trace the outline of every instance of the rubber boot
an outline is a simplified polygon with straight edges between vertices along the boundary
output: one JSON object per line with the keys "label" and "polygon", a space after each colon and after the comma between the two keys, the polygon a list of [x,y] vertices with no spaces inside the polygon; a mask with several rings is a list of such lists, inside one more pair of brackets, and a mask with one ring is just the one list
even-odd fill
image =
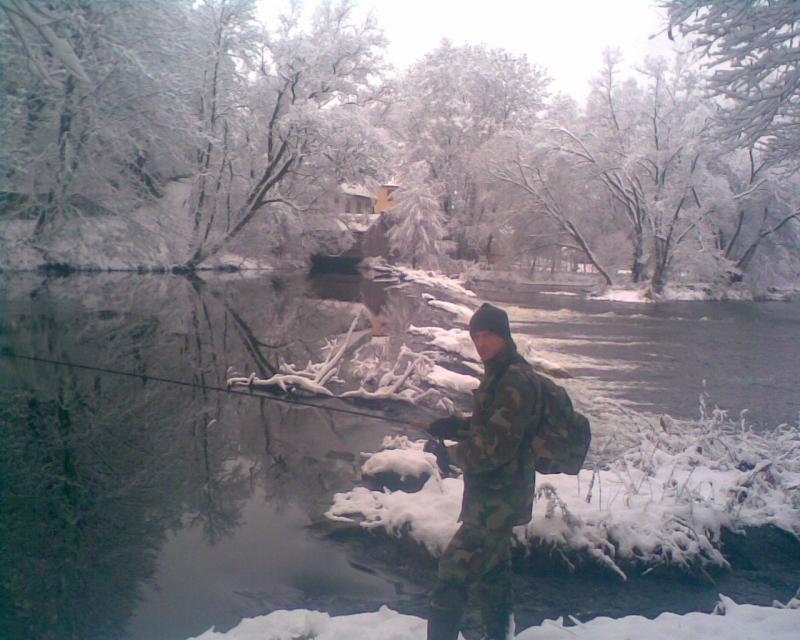
{"label": "rubber boot", "polygon": [[459,635],[461,618],[461,610],[442,608],[431,605],[429,611],[427,630],[427,640],[457,640]]}
{"label": "rubber boot", "polygon": [[484,613],[483,619],[484,631],[485,631],[484,640],[513,640],[515,631],[514,626],[514,620],[510,608],[503,608],[488,614]]}

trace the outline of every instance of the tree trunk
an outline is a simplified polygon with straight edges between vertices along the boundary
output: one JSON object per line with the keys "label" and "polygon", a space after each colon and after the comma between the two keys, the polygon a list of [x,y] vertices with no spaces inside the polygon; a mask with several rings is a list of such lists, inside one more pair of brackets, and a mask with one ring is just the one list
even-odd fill
{"label": "tree trunk", "polygon": [[69,174],[68,168],[70,161],[70,142],[72,126],[75,115],[73,100],[76,87],[76,79],[71,75],[66,79],[64,94],[64,102],[59,121],[58,144],[58,166],[56,172],[56,182],[48,193],[47,206],[41,208],[33,234],[35,238],[39,237],[46,226],[53,218],[63,205],[63,199],[66,193]]}
{"label": "tree trunk", "polygon": [[639,283],[645,281],[646,268],[647,266],[644,260],[644,242],[642,230],[640,228],[635,230],[634,241],[633,258],[631,270],[631,279],[633,283]]}
{"label": "tree trunk", "polygon": [[613,286],[613,281],[611,277],[597,259],[586,241],[576,227],[570,221],[566,221],[565,228],[570,235],[579,245],[591,263],[598,271],[605,281],[608,286]]}
{"label": "tree trunk", "polygon": [[[755,240],[751,243],[743,254],[736,263],[736,267],[743,271],[747,268],[750,262],[764,239],[778,231],[792,220],[800,219],[800,211],[795,211],[782,219],[779,223],[772,227],[761,231]],[[765,208],[764,220],[768,217],[768,210]]]}
{"label": "tree trunk", "polygon": [[666,278],[667,266],[669,262],[669,258],[665,242],[662,238],[655,238],[654,248],[655,252],[654,266],[651,281],[651,286],[654,292],[658,294],[662,294],[666,283]]}

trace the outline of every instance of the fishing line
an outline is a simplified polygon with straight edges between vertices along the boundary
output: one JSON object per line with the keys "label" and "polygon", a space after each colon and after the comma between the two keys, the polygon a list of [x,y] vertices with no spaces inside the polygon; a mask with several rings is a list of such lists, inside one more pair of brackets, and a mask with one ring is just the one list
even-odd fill
{"label": "fishing line", "polygon": [[8,348],[3,348],[0,352],[0,357],[28,361],[72,368],[139,379],[144,382],[151,381],[229,394],[261,399],[290,405],[307,407],[382,421],[421,428],[421,423],[391,417],[366,413],[344,408],[329,407],[295,398],[286,398],[256,393],[251,388],[247,391],[226,387],[196,383],[147,374],[143,374],[68,362],[34,356],[16,354]]}

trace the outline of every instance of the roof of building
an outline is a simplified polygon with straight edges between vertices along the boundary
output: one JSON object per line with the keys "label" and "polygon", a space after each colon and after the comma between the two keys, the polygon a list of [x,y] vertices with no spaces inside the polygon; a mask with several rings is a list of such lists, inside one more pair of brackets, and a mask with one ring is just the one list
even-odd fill
{"label": "roof of building", "polygon": [[373,200],[375,199],[374,193],[372,193],[362,185],[351,184],[347,183],[343,183],[339,186],[342,192],[347,195],[351,195],[369,198]]}

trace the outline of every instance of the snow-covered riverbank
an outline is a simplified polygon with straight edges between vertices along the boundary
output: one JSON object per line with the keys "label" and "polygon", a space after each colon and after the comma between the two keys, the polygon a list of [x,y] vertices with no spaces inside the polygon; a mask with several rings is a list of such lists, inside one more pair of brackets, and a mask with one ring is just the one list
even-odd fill
{"label": "snow-covered riverbank", "polygon": [[[35,219],[0,219],[0,270],[13,272],[43,269],[60,269],[64,271],[160,271],[181,268],[188,263],[198,242],[192,210],[192,181],[187,179],[169,181],[164,188],[164,195],[130,211],[113,211],[91,206],[80,200],[74,205],[74,214],[60,217],[38,237],[34,237]],[[317,252],[336,254],[347,250],[355,240],[344,221],[330,215],[304,215],[303,225],[286,223],[295,240],[288,248],[273,227],[259,219],[253,221],[245,234],[233,239],[198,266],[202,270],[286,270],[307,268],[311,255]]]}
{"label": "snow-covered riverbank", "polygon": [[[582,471],[578,476],[540,475],[537,480],[537,498],[531,523],[515,530],[515,543],[538,561],[543,555],[569,567],[597,564],[625,578],[628,571],[647,571],[665,566],[693,574],[730,568],[721,542],[723,530],[736,531],[751,527],[774,526],[795,538],[800,538],[800,462],[795,454],[800,448],[800,428],[786,426],[769,433],[756,434],[718,412],[696,423],[679,423],[664,417],[657,421],[644,418],[614,437],[631,443],[623,452]],[[412,442],[405,438],[387,438],[382,451],[369,455],[363,467],[364,475],[428,476],[419,492],[386,489],[375,491],[361,486],[335,496],[327,515],[334,521],[370,530],[382,530],[391,537],[406,537],[418,543],[434,557],[440,554],[456,530],[463,485],[460,476],[442,478],[432,455],[422,451],[423,441]]]}
{"label": "snow-covered riverbank", "polygon": [[728,286],[722,287],[709,284],[697,284],[695,285],[675,285],[666,287],[662,293],[655,295],[649,287],[632,288],[628,287],[612,287],[591,297],[597,300],[642,304],[647,304],[656,302],[697,301],[788,301],[798,294],[798,288],[770,289],[759,291],[740,286]]}
{"label": "snow-covered riverbank", "polygon": [[[784,605],[777,603],[772,607],[738,604],[721,594],[716,610],[711,613],[690,613],[681,615],[665,612],[652,620],[639,616],[629,616],[618,619],[599,617],[591,620],[563,619],[547,620],[540,625],[521,630],[515,635],[516,640],[618,640],[622,638],[635,638],[639,640],[672,640],[679,637],[709,640],[749,640],[756,637],[766,640],[794,640],[800,620],[800,600],[795,599]],[[268,615],[245,620],[229,632],[217,632],[211,629],[194,640],[253,640],[267,638],[274,640],[295,640],[302,638],[317,640],[420,640],[425,637],[426,622],[418,617],[401,614],[383,606],[379,611],[346,616],[330,616],[322,612],[302,610],[276,611]]]}
{"label": "snow-covered riverbank", "polygon": [[[724,542],[726,532],[741,532],[752,528],[774,527],[796,541],[800,535],[800,467],[795,453],[800,449],[799,425],[784,425],[770,432],[755,432],[722,411],[704,407],[701,419],[685,420],[642,414],[600,397],[589,397],[579,379],[570,379],[569,367],[587,364],[543,349],[536,336],[517,335],[520,350],[542,370],[561,377],[582,407],[592,413],[596,432],[590,465],[577,476],[538,476],[538,498],[530,525],[516,529],[516,562],[558,565],[572,570],[596,566],[620,577],[664,569],[702,576],[731,570]],[[431,455],[422,451],[423,441],[388,437],[381,451],[365,454],[362,472],[371,484],[336,494],[327,515],[339,528],[385,533],[384,545],[401,538],[435,559],[455,532],[463,484],[458,474],[442,478]],[[409,325],[407,339],[424,340],[427,363],[413,383],[418,391],[432,387],[441,394],[437,407],[445,409],[444,399],[466,396],[477,383],[480,366],[466,330],[466,321],[479,302],[461,282],[427,273],[403,272],[400,278],[421,284],[433,292],[421,294],[428,306],[446,314],[452,324],[451,328]],[[587,633],[586,637],[616,637],[629,632],[641,637],[674,637],[675,627],[703,629],[703,637],[733,637],[731,627],[747,636],[745,621],[696,613],[684,617],[666,613],[655,622],[633,617],[615,621],[604,619],[562,631],[549,622],[521,633],[518,638],[555,638]],[[785,637],[770,627],[770,608],[738,607],[723,599],[732,611],[758,626],[761,637]],[[326,618],[316,637],[337,638],[368,618]],[[387,625],[400,624],[397,637],[423,637],[423,622],[384,610]],[[527,322],[532,310],[509,307],[512,322]],[[394,477],[403,480],[402,486],[375,490],[374,483]],[[310,620],[305,613],[293,612],[285,620]],[[403,399],[416,403],[422,397],[407,393]]]}

